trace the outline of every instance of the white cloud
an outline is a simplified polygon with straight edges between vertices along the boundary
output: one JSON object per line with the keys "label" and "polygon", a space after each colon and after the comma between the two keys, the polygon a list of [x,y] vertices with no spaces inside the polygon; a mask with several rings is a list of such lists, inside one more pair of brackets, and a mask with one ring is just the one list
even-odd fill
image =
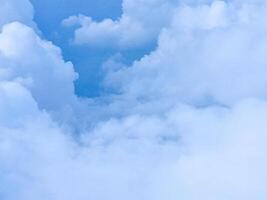
{"label": "white cloud", "polygon": [[124,0],[122,5],[123,9],[123,14],[118,20],[106,19],[100,22],[94,22],[91,18],[83,16],[73,16],[63,21],[63,25],[79,24],[81,27],[75,30],[75,35],[74,42],[78,44],[84,44],[95,47],[106,47],[106,46],[114,48],[133,48],[142,47],[145,45],[149,44],[155,40],[162,27],[167,26],[173,11],[175,1],[155,0]]}
{"label": "white cloud", "polygon": [[[189,26],[204,26],[207,28],[214,28],[218,23],[222,26],[224,26],[235,17],[233,13],[235,9],[234,6],[242,6],[246,5],[248,7],[256,5],[261,5],[264,0],[254,1],[248,1],[231,0],[227,6],[226,1],[200,0],[137,0],[123,0],[122,7],[122,16],[116,20],[113,20],[108,18],[98,22],[89,17],[83,15],[71,16],[63,21],[62,24],[68,27],[75,26],[74,37],[73,39],[75,44],[82,45],[87,45],[93,47],[103,48],[110,47],[108,48],[123,49],[141,48],[156,41],[163,28],[168,28],[172,18],[176,15],[177,11],[183,8],[180,12],[180,25]],[[244,13],[240,13],[245,21],[247,16],[247,10],[254,16],[254,11],[251,11],[251,8],[244,8]],[[190,13],[195,11],[198,13]],[[210,4],[212,8],[209,9]],[[194,7],[200,7],[197,9]]]}
{"label": "white cloud", "polygon": [[171,103],[179,101],[189,102],[199,104],[208,104],[212,102],[228,105],[235,103],[245,98],[249,98],[253,97],[266,99],[266,63],[265,54],[267,50],[267,38],[265,37],[267,30],[265,27],[266,22],[262,21],[266,16],[266,7],[265,3],[258,6],[245,4],[238,6],[231,3],[215,2],[209,6],[203,5],[195,7],[183,6],[177,9],[176,15],[173,18],[171,27],[163,30],[159,38],[158,44],[158,48],[148,56],[146,56],[129,68],[123,68],[110,73],[105,82],[109,85],[119,86],[121,91],[128,97],[138,99],[165,99]]}
{"label": "white cloud", "polygon": [[32,114],[35,114],[38,110],[36,102],[33,99],[30,93],[18,83],[12,82],[1,82],[0,87],[0,124],[8,127],[11,126],[15,126],[22,123],[23,124],[25,119],[28,117],[32,116]]}
{"label": "white cloud", "polygon": [[9,23],[15,21],[19,21],[24,23],[28,25],[33,25],[32,18],[33,20],[33,8],[29,0],[0,0],[0,29],[4,24]]}
{"label": "white cloud", "polygon": [[38,103],[41,108],[52,110],[58,109],[62,106],[69,104],[75,101],[74,88],[73,82],[77,76],[71,63],[63,61],[60,49],[56,47],[51,43],[40,39],[34,32],[32,29],[18,22],[14,22],[4,26],[1,34],[0,35],[0,59],[2,64],[1,69],[0,80],[9,81],[18,81],[28,88]]}
{"label": "white cloud", "polygon": [[[265,144],[266,136],[265,132],[266,102],[256,101],[248,101],[240,104],[231,110],[227,110],[218,108],[198,109],[186,106],[180,106],[165,115],[165,119],[161,118],[145,117],[135,117],[127,119],[111,121],[97,127],[83,146],[78,146],[61,129],[56,127],[45,115],[40,113],[36,115],[29,121],[25,121],[22,127],[7,129],[1,128],[0,146],[1,176],[1,194],[4,199],[52,199],[64,199],[69,200],[82,199],[144,199],[149,198],[159,200],[166,198],[172,200],[179,198],[183,200],[202,199],[248,199],[255,198],[264,200],[267,196],[264,185],[266,185],[265,172],[267,161]],[[180,138],[178,140],[171,140],[166,133],[170,133]]]}

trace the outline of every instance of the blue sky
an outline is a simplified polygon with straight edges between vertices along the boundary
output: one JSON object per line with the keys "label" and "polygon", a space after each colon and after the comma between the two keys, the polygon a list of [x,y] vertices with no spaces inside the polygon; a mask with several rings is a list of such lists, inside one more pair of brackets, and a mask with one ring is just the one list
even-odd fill
{"label": "blue sky", "polygon": [[35,19],[45,34],[49,35],[59,28],[62,20],[72,15],[81,14],[92,16],[96,20],[101,20],[105,18],[111,18],[115,19],[119,17],[122,11],[121,8],[121,0],[112,0],[108,1],[102,0],[97,1],[79,0],[53,0],[55,1],[49,0],[45,1],[35,0],[31,0],[32,3],[35,9]]}
{"label": "blue sky", "polygon": [[49,39],[62,48],[63,54],[66,60],[72,61],[75,65],[75,69],[79,72],[80,76],[79,80],[76,83],[76,92],[82,96],[92,96],[90,97],[98,96],[101,92],[101,86],[100,84],[102,77],[100,69],[103,62],[114,53],[108,49],[106,50],[101,50],[97,51],[94,49],[72,45],[70,41],[71,36],[71,32],[66,30],[61,24],[62,20],[72,15],[81,14],[90,16],[94,19],[99,21],[105,18],[110,18],[115,19],[119,18],[122,12],[121,7],[121,0],[112,0],[108,1],[104,0],[95,1],[81,0],[49,0],[45,1],[35,0],[30,0],[35,8],[35,13],[34,18],[43,34],[45,38]]}
{"label": "blue sky", "polygon": [[35,13],[34,18],[42,32],[43,36],[57,45],[61,48],[65,59],[71,61],[74,65],[76,70],[79,74],[79,78],[76,82],[76,92],[79,96],[92,97],[96,97],[106,92],[102,88],[103,73],[101,69],[103,63],[111,57],[119,53],[121,57],[120,61],[127,65],[131,64],[134,60],[139,59],[146,53],[148,53],[153,49],[154,45],[149,45],[146,47],[135,49],[116,50],[112,48],[98,49],[100,48],[91,48],[87,46],[79,46],[72,44],[71,39],[73,36],[73,30],[69,30],[62,26],[62,21],[72,15],[82,14],[84,15],[91,16],[95,21],[100,21],[106,18],[110,18],[115,20],[119,19],[122,13],[122,2],[119,0],[113,0],[109,1],[103,0],[98,1],[78,0],[79,1],[71,0],[61,0],[49,1],[31,0],[32,3],[35,9]]}

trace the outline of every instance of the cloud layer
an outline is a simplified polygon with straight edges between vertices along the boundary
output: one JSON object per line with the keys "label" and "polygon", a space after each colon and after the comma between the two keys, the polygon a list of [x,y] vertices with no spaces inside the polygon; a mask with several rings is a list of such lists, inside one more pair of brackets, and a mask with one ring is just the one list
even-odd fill
{"label": "cloud layer", "polygon": [[143,47],[152,42],[157,42],[157,48],[128,67],[112,59],[105,63],[105,88],[115,91],[95,99],[82,99],[75,95],[73,82],[78,78],[71,63],[64,61],[59,48],[40,37],[32,19],[33,9],[28,1],[4,1],[0,9],[0,53],[0,198],[6,200],[59,200],[91,200],[119,199],[190,200],[238,200],[266,200],[267,168],[266,128],[267,109],[266,92],[267,40],[266,17],[267,9],[265,0],[253,1],[165,1],[157,0],[141,1],[123,0],[123,16],[115,22],[109,19],[97,23],[87,16],[71,17],[64,21],[65,25],[81,24],[81,28],[75,31],[75,43],[115,49]]}

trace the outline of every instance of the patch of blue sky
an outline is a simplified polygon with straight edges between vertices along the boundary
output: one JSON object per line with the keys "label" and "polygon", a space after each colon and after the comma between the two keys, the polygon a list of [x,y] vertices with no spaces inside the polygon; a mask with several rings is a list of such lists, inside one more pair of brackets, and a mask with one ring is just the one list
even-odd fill
{"label": "patch of blue sky", "polygon": [[62,49],[64,59],[70,61],[74,64],[76,70],[79,74],[79,78],[75,84],[77,96],[95,97],[103,94],[102,80],[104,75],[101,67],[103,63],[115,54],[120,53],[122,57],[122,62],[128,66],[133,61],[140,58],[145,54],[149,52],[154,47],[150,46],[140,49],[124,50],[119,52],[113,49],[98,49],[82,46],[73,45],[70,40],[73,36],[73,30],[61,26],[62,20],[72,15],[83,14],[92,17],[95,21],[100,21],[106,18],[117,19],[121,16],[122,10],[122,0],[100,0],[96,1],[92,0],[31,0],[32,3],[35,9],[35,19],[44,37],[51,41]]}

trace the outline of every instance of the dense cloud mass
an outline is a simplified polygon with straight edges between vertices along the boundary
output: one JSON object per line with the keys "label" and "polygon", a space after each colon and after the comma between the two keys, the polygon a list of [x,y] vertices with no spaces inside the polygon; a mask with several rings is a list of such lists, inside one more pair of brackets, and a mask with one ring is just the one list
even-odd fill
{"label": "dense cloud mass", "polygon": [[104,88],[111,92],[94,99],[81,98],[75,94],[74,81],[79,78],[71,62],[64,61],[59,48],[42,38],[33,19],[33,8],[28,0],[0,0],[0,195],[0,199],[7,200],[107,200],[143,200],[147,199],[160,200],[252,200],[267,200],[267,194],[267,150],[266,146],[267,136],[267,95],[266,91],[267,79],[267,0],[232,0],[226,1],[198,0],[123,0],[123,15],[117,20],[107,19],[101,22],[95,22],[92,18],[82,15],[72,16],[62,22],[65,26],[80,25],[74,34],[75,45],[85,44],[91,47],[121,49],[143,48],[153,42],[157,43],[156,49],[128,66],[112,58],[103,64],[105,73]]}
{"label": "dense cloud mass", "polygon": [[[240,4],[235,2],[227,3],[220,1],[215,1],[210,6],[202,5],[194,7],[184,6],[178,7],[172,19],[171,26],[163,30],[160,35],[157,49],[148,56],[146,56],[134,64],[131,68],[123,69],[109,75],[108,82],[115,83],[123,92],[136,98],[149,98],[153,99],[166,98],[169,100],[199,103],[210,101],[226,105],[231,105],[245,98],[265,98],[266,72],[267,59],[265,55],[267,50],[266,21],[265,23],[266,11],[266,6],[264,2],[259,6],[248,4]],[[142,87],[146,84],[146,88]]]}

